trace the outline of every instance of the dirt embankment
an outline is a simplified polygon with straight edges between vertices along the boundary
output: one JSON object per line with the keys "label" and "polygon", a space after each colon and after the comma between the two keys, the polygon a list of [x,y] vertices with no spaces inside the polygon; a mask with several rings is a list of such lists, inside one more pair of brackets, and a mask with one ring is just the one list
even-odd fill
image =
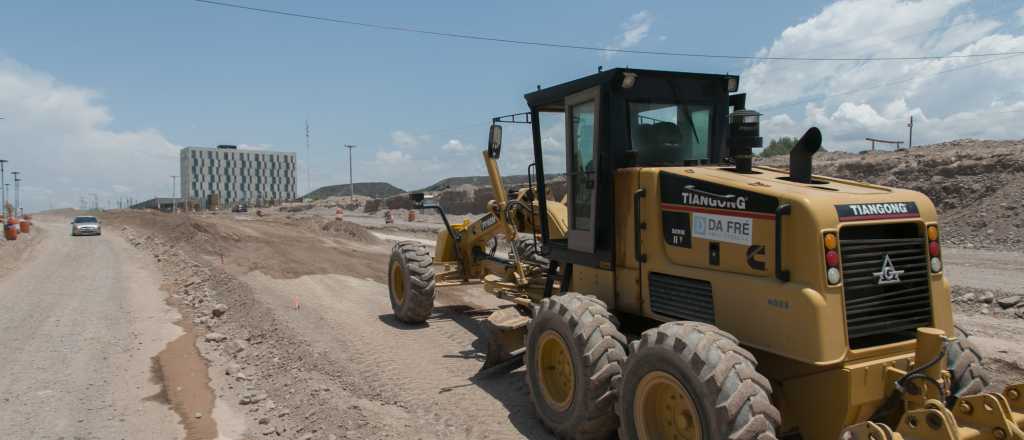
{"label": "dirt embankment", "polygon": [[[814,173],[919,191],[929,196],[936,205],[941,217],[944,243],[958,247],[1018,250],[1024,242],[1024,205],[1021,200],[1024,193],[1024,141],[955,140],[949,142],[894,152],[888,151],[866,152],[859,154],[831,152],[814,155]],[[758,164],[788,168],[788,156],[777,156],[759,162]]]}
{"label": "dirt embankment", "polygon": [[332,220],[313,218],[295,220],[284,217],[257,218],[252,216],[237,216],[227,213],[189,216],[183,215],[168,215],[147,211],[122,211],[103,214],[103,219],[115,224],[130,226],[145,231],[152,231],[151,235],[166,241],[169,246],[194,252],[210,263],[228,265],[235,270],[243,272],[259,271],[275,277],[293,278],[305,275],[345,272],[353,276],[381,278],[380,263],[386,260],[388,248],[381,248],[383,241],[355,225],[330,226]]}
{"label": "dirt embankment", "polygon": [[[437,201],[448,213],[453,215],[476,214],[486,212],[487,203],[495,198],[493,190],[489,185],[462,184],[457,186],[449,187],[434,193]],[[406,210],[414,208],[414,203],[409,199],[408,194],[401,194],[382,199],[372,199],[365,202],[364,211],[370,213],[385,209],[402,209]],[[562,200],[567,190],[567,185],[564,177],[557,177],[547,181],[547,191],[549,200]],[[507,191],[525,186],[523,185],[506,186]]]}

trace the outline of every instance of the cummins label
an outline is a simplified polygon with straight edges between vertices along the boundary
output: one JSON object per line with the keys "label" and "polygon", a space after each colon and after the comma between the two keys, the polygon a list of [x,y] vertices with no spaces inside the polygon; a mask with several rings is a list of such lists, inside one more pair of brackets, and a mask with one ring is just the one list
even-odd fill
{"label": "cummins label", "polygon": [[886,202],[884,203],[876,203],[854,204],[836,205],[837,213],[840,221],[872,220],[879,219],[919,218],[919,212],[915,202]]}

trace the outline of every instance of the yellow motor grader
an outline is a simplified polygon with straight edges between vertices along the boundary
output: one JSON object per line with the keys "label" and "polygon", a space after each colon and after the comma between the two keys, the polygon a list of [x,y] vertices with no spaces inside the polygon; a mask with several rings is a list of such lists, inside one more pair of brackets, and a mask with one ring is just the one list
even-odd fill
{"label": "yellow motor grader", "polygon": [[[812,155],[821,147],[821,131],[811,127],[791,152],[789,170],[752,166],[752,149],[760,147],[759,113],[746,109],[736,76],[616,68],[526,94],[529,113],[495,119],[484,156],[496,194],[485,216],[473,223],[445,226],[433,251],[412,241],[396,244],[389,267],[390,296],[397,318],[418,323],[430,318],[436,287],[478,282],[513,305],[494,312],[485,323],[492,336],[486,368],[522,360],[537,415],[559,438],[690,439],[1007,440],[1024,440],[1024,385],[1012,385],[998,393],[985,390],[988,383],[970,339],[954,326],[949,285],[944,275],[935,206],[921,193],[812,174]],[[510,194],[503,189],[496,162],[501,152],[501,122],[527,122],[532,128],[536,181]],[[543,122],[564,120],[567,203],[549,200],[543,157],[561,146],[540,136]],[[507,258],[489,242],[498,235],[513,243]],[[443,211],[427,197],[416,196],[423,206]]]}

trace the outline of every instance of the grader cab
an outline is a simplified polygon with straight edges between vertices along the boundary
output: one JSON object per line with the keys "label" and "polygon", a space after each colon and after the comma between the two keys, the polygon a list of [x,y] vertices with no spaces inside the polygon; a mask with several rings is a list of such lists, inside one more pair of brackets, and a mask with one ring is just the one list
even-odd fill
{"label": "grader cab", "polygon": [[[487,368],[521,360],[538,417],[559,438],[682,439],[1024,439],[1024,385],[992,393],[970,339],[954,326],[948,282],[944,278],[936,209],[924,194],[812,174],[812,156],[821,146],[821,132],[809,128],[791,153],[789,170],[752,166],[752,150],[761,146],[758,113],[747,109],[735,76],[615,68],[525,95],[530,112],[496,119],[484,157],[496,195],[485,216],[473,223],[446,226],[433,252],[411,241],[396,244],[389,269],[390,293],[397,318],[413,323],[429,319],[436,287],[477,282],[512,304],[495,312],[485,324],[492,336]],[[532,126],[536,181],[509,196],[497,170],[503,122],[526,122]],[[556,145],[545,144],[540,125],[552,118],[564,120],[565,170],[568,190],[567,203],[549,200],[544,159]],[[513,243],[505,258],[490,243],[498,236]]]}

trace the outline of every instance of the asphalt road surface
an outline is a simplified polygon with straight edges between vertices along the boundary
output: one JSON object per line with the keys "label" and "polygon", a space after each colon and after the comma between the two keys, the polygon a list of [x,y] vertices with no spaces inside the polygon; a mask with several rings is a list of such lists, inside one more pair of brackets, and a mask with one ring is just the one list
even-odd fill
{"label": "asphalt road surface", "polygon": [[161,386],[151,372],[152,358],[183,331],[172,323],[180,316],[163,302],[159,276],[145,257],[109,230],[99,237],[69,237],[69,218],[38,218],[31,251],[12,273],[0,273],[0,425],[3,439],[179,439],[185,436],[177,415],[161,399]]}

